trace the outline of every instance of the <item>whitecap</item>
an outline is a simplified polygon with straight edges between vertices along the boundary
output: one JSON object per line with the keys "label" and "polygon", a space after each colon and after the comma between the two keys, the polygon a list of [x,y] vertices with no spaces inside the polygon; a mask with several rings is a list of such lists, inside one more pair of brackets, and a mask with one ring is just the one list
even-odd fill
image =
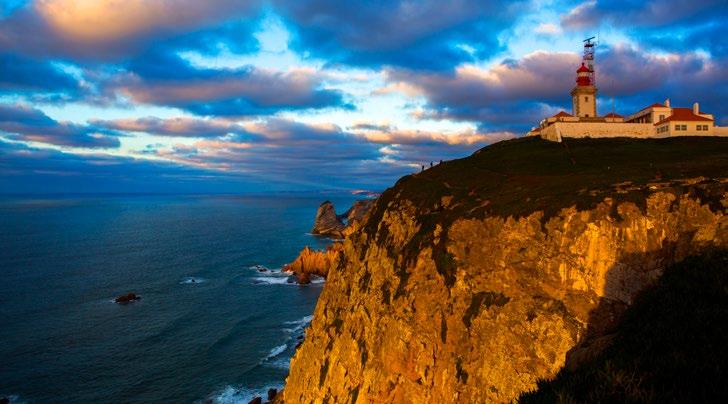
{"label": "whitecap", "polygon": [[283,384],[273,384],[263,387],[255,389],[251,388],[227,386],[219,392],[214,394],[207,400],[204,402],[210,402],[214,404],[247,404],[256,397],[260,396],[265,399],[267,396],[268,389],[274,388],[279,391],[283,388]]}
{"label": "whitecap", "polygon": [[253,278],[253,284],[279,285],[296,285],[296,283],[291,280],[289,282],[289,276],[286,275],[285,277],[277,276],[279,277],[257,277]]}
{"label": "whitecap", "polygon": [[322,284],[325,282],[325,278],[316,275],[312,275],[310,279],[310,283],[313,284]]}
{"label": "whitecap", "polygon": [[271,350],[266,358],[266,360],[271,359],[276,357],[282,353],[287,349],[287,345],[283,344],[272,349]]}
{"label": "whitecap", "polygon": [[268,364],[273,367],[286,370],[290,369],[290,358],[286,357],[282,358],[271,361]]}
{"label": "whitecap", "polygon": [[307,324],[311,322],[313,318],[313,315],[307,315],[309,316],[305,316],[302,318],[297,320],[289,321],[284,322],[284,324],[294,324],[299,325],[303,324],[303,325]]}
{"label": "whitecap", "polygon": [[271,270],[264,265],[258,264],[257,265],[253,265],[249,267],[249,269],[254,270],[261,272],[266,272]]}
{"label": "whitecap", "polygon": [[298,320],[284,322],[284,324],[291,325],[295,326],[292,328],[285,328],[282,330],[290,334],[295,334],[300,332],[313,320],[313,315],[309,315],[302,318]]}
{"label": "whitecap", "polygon": [[6,398],[10,404],[23,404],[27,402],[23,400],[17,395],[10,395],[4,396],[1,394],[0,393],[0,398]]}
{"label": "whitecap", "polygon": [[202,283],[206,282],[206,279],[197,277],[187,277],[180,281],[180,284],[193,284]]}

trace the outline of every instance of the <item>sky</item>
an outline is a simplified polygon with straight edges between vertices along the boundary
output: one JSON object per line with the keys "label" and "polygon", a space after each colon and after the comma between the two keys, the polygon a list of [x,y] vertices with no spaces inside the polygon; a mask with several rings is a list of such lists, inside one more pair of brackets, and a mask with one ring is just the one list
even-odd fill
{"label": "sky", "polygon": [[267,0],[0,0],[0,193],[134,193],[212,192],[229,193],[326,190],[383,190],[405,175],[437,161],[464,157],[489,144],[523,135],[543,118],[570,108],[570,93],[580,61],[582,39],[597,35],[596,68],[599,113],[631,114],[645,106],[669,98],[675,107],[700,102],[701,110],[716,115],[716,124],[728,125],[728,5],[725,1],[675,0],[562,1],[408,0]]}

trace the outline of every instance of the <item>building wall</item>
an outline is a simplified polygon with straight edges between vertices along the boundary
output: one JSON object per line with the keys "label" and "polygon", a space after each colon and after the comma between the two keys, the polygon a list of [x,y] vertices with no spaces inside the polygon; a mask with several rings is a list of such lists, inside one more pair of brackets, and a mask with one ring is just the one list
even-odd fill
{"label": "building wall", "polygon": [[625,121],[632,123],[656,123],[672,115],[672,108],[668,107],[650,107],[628,117]]}
{"label": "building wall", "polygon": [[580,117],[597,117],[596,108],[596,96],[597,92],[596,88],[592,86],[584,87],[578,87],[578,86],[571,91],[572,98],[572,109],[573,115]]}
{"label": "building wall", "polygon": [[653,124],[621,123],[593,122],[581,122],[577,123],[567,122],[557,122],[541,130],[541,137],[548,140],[560,142],[562,137],[580,138],[589,137],[597,138],[612,137],[636,137],[643,138],[656,137]]}
{"label": "building wall", "polygon": [[713,129],[713,135],[716,136],[724,136],[728,137],[728,126],[721,127],[717,126],[716,125]]}
{"label": "building wall", "polygon": [[[668,136],[708,136],[713,135],[714,127],[712,122],[698,121],[670,121],[668,126]],[[685,130],[678,130],[675,126],[682,126]],[[708,129],[697,130],[697,125]]]}

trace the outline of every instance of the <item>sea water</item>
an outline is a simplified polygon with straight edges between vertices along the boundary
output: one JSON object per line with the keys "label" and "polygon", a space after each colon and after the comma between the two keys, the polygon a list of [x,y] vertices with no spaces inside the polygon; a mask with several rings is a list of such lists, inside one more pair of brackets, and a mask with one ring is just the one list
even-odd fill
{"label": "sea water", "polygon": [[[247,402],[255,395],[264,395],[268,388],[282,388],[290,359],[312,315],[322,284],[296,285],[278,271],[306,245],[321,249],[331,241],[308,234],[319,203],[330,198],[342,212],[355,200],[351,195],[280,195],[246,196],[211,195],[131,196],[0,197],[0,395],[16,402]],[[123,306],[112,302],[116,296],[131,292],[141,295],[140,300]]]}

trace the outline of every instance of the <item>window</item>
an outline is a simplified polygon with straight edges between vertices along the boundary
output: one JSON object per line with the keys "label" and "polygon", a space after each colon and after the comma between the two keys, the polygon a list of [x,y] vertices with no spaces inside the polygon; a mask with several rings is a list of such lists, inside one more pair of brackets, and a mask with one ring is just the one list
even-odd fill
{"label": "window", "polygon": [[703,130],[706,131],[710,128],[709,127],[708,125],[701,125],[703,126]]}
{"label": "window", "polygon": [[680,131],[681,129],[681,125],[675,125],[675,129],[676,131]]}
{"label": "window", "polygon": [[587,96],[585,96],[585,102],[588,102],[589,101],[589,97]]}
{"label": "window", "polygon": [[665,115],[659,115],[659,119],[658,122],[663,120],[665,119]]}
{"label": "window", "polygon": [[696,127],[697,131],[702,131],[702,127],[704,126],[701,125],[697,125]]}
{"label": "window", "polygon": [[585,114],[585,117],[589,117],[589,114]]}

